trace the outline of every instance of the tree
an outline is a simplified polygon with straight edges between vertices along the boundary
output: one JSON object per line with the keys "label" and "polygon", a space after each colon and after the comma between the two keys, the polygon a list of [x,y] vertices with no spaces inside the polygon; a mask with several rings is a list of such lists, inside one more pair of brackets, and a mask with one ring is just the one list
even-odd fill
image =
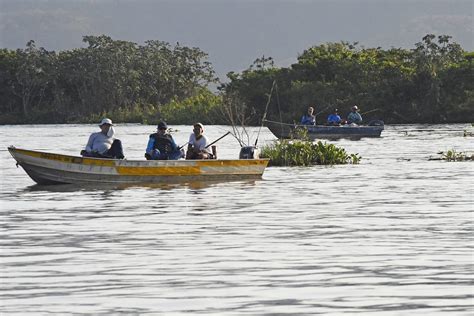
{"label": "tree", "polygon": [[418,110],[421,120],[431,122],[436,122],[440,120],[447,120],[447,115],[446,106],[441,99],[442,93],[442,82],[441,77],[443,72],[451,66],[460,62],[463,57],[463,51],[459,44],[449,42],[451,36],[445,35],[439,35],[436,41],[436,35],[428,34],[422,38],[422,42],[416,43],[416,47],[413,51],[413,57],[416,67],[415,84],[419,93],[417,103],[420,105]]}
{"label": "tree", "polygon": [[53,66],[56,57],[54,52],[49,52],[42,48],[37,48],[34,41],[28,41],[26,50],[17,50],[15,78],[13,93],[21,98],[22,112],[24,116],[28,116],[30,111],[34,107],[40,107],[46,95],[45,92],[50,85],[54,77]]}

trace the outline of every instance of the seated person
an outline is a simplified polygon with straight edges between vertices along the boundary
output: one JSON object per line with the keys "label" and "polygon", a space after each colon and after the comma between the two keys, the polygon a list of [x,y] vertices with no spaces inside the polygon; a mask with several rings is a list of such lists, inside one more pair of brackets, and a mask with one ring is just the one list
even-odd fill
{"label": "seated person", "polygon": [[340,116],[338,114],[338,109],[334,109],[334,112],[328,116],[327,121],[327,125],[339,126],[340,125],[342,121]]}
{"label": "seated person", "polygon": [[212,154],[207,147],[208,145],[208,141],[207,137],[203,135],[204,129],[202,123],[196,123],[193,127],[193,132],[190,136],[187,150],[186,155],[186,159],[214,159]]}
{"label": "seated person", "polygon": [[314,114],[313,116],[314,108],[310,106],[309,108],[308,106],[307,114],[303,115],[301,118],[300,124],[303,125],[316,125],[316,118]]}
{"label": "seated person", "polygon": [[149,160],[177,160],[183,157],[182,153],[176,144],[173,138],[167,131],[168,128],[166,122],[160,122],[157,127],[157,132],[149,136],[149,140],[147,145],[145,157]]}
{"label": "seated person", "polygon": [[350,124],[357,124],[357,125],[362,123],[362,118],[360,114],[358,113],[359,109],[357,105],[355,105],[351,108],[351,112],[348,114],[347,119],[347,123]]}
{"label": "seated person", "polygon": [[88,142],[85,149],[81,151],[81,155],[85,157],[107,158],[112,159],[124,159],[122,144],[120,140],[114,138],[115,131],[111,119],[105,118],[100,122],[99,126],[101,130],[100,132],[92,133],[89,138]]}

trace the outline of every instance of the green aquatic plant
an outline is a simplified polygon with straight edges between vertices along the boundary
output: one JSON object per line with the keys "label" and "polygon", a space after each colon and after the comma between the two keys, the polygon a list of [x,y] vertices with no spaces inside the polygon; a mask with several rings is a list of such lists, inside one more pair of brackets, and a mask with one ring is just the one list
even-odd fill
{"label": "green aquatic plant", "polygon": [[294,129],[290,132],[290,135],[289,135],[291,139],[298,139],[303,140],[310,141],[310,139],[308,135],[308,131],[307,128],[303,127],[299,127]]}
{"label": "green aquatic plant", "polygon": [[319,141],[315,143],[305,140],[279,140],[274,143],[263,147],[261,151],[261,157],[270,159],[269,166],[306,166],[318,164],[319,165],[350,164],[358,164],[362,158],[357,154],[348,154],[345,149],[334,145]]}
{"label": "green aquatic plant", "polygon": [[442,154],[443,158],[447,161],[461,161],[470,160],[474,157],[468,155],[464,152],[456,152],[455,148],[451,150],[446,151],[448,152]]}
{"label": "green aquatic plant", "polygon": [[458,152],[454,149],[452,149],[445,152],[441,151],[437,153],[442,156],[439,158],[431,158],[428,160],[437,160],[456,161],[466,161],[473,160],[474,162],[474,154],[469,155],[468,153],[464,152]]}

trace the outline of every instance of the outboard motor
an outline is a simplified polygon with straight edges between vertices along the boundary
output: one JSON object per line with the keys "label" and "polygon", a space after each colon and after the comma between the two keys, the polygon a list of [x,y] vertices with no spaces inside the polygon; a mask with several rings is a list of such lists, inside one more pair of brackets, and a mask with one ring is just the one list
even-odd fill
{"label": "outboard motor", "polygon": [[254,146],[245,146],[241,148],[239,156],[239,159],[258,159],[259,157],[259,153],[260,153],[258,148]]}

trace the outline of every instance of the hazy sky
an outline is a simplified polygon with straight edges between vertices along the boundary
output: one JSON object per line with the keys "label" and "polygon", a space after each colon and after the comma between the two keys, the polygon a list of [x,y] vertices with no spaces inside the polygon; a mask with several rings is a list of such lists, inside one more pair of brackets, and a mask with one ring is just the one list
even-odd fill
{"label": "hazy sky", "polygon": [[395,47],[412,48],[427,33],[451,35],[465,50],[473,51],[474,25],[473,18],[474,0],[273,0],[75,0],[0,0],[0,48],[24,48],[27,41],[33,39],[38,45],[50,50],[61,50],[84,46],[82,42],[82,35],[108,35],[115,39],[132,41],[141,44],[146,40],[157,40],[197,47],[209,54],[209,59],[220,77],[224,80],[226,72],[243,70],[263,55],[273,57],[279,66],[287,66],[296,61],[297,56],[309,47],[327,42],[338,42],[342,41],[357,42],[366,47]]}

